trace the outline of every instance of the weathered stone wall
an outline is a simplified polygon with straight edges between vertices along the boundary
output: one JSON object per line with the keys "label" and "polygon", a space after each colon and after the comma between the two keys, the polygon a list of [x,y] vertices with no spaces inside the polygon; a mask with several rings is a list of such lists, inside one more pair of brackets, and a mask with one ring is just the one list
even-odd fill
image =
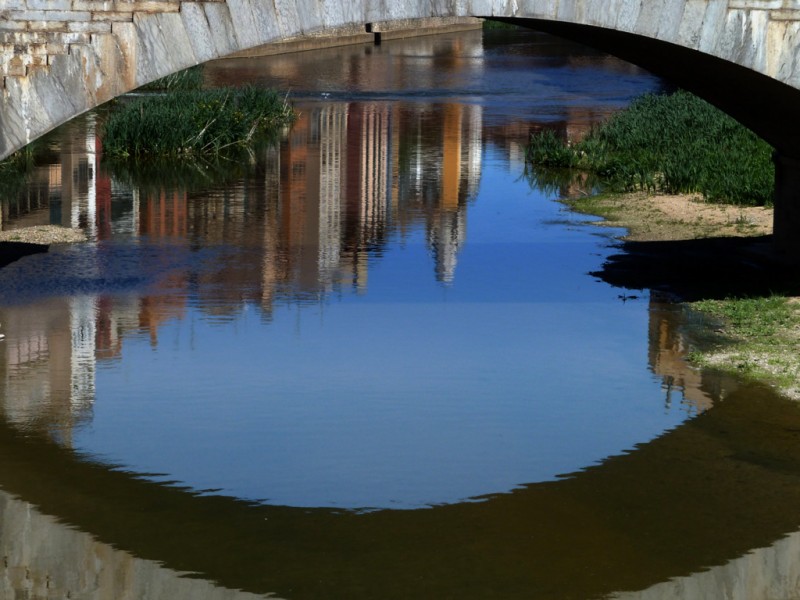
{"label": "weathered stone wall", "polygon": [[203,0],[2,0],[0,7],[0,75],[2,79],[2,102],[0,106],[0,159],[76,115],[118,95],[177,70],[271,42],[329,29],[363,26],[370,22],[378,32],[396,21],[421,18],[469,16],[538,19],[588,25],[657,39],[730,61],[799,89],[800,0]]}

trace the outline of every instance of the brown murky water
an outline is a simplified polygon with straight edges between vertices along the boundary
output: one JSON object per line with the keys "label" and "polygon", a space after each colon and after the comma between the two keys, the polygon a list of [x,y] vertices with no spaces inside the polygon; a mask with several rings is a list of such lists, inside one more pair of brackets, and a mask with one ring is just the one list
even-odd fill
{"label": "brown murky water", "polygon": [[245,81],[292,90],[301,118],[282,140],[229,169],[124,171],[103,162],[101,117],[90,115],[55,132],[28,185],[7,194],[2,205],[3,229],[56,222],[84,228],[92,241],[27,258],[0,271],[1,376],[0,467],[0,596],[12,598],[380,598],[790,598],[799,593],[800,410],[760,389],[692,370],[685,363],[690,316],[645,291],[632,295],[586,276],[615,251],[611,238],[553,201],[553,191],[533,189],[523,175],[523,146],[533,128],[555,126],[574,136],[659,81],[616,60],[536,34],[471,32],[302,54],[214,63],[205,71],[209,85]]}

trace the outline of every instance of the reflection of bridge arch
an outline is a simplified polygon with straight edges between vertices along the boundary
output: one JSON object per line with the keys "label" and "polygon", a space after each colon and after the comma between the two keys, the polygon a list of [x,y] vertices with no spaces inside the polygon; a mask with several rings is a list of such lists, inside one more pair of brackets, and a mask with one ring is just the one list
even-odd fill
{"label": "reflection of bridge arch", "polygon": [[94,463],[39,437],[23,434],[9,425],[0,425],[0,476],[4,489],[37,505],[42,511],[140,557],[156,560],[175,570],[198,572],[228,587],[295,598],[344,597],[490,597],[594,597],[620,590],[633,590],[730,561],[757,547],[768,546],[800,525],[800,520],[788,507],[800,502],[800,451],[796,443],[800,412],[795,405],[770,399],[763,390],[749,388],[731,393],[723,402],[676,429],[634,451],[558,481],[532,485],[478,502],[406,511],[379,511],[367,514],[300,508],[258,506],[227,498],[198,495],[177,487],[166,487]]}

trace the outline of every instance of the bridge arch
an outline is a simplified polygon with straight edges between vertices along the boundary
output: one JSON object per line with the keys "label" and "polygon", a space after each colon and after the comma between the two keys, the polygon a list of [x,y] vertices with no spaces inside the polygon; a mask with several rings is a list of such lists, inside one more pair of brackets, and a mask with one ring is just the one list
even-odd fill
{"label": "bridge arch", "polygon": [[374,32],[393,22],[441,17],[479,17],[505,19],[583,42],[638,64],[703,96],[754,130],[777,148],[776,230],[781,247],[800,256],[800,240],[791,239],[800,226],[800,154],[800,119],[795,118],[800,92],[800,6],[793,0],[414,0],[403,2],[354,0],[19,0],[0,12],[0,73],[3,82],[0,109],[0,158],[4,158],[60,124],[115,97],[175,71],[262,45],[303,35],[370,26]]}

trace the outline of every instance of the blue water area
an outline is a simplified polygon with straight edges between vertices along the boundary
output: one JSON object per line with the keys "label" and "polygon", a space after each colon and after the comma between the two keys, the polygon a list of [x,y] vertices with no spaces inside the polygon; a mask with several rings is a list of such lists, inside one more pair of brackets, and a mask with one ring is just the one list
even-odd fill
{"label": "blue water area", "polygon": [[[210,66],[208,80],[229,78],[297,89],[299,120],[277,146],[259,150],[241,178],[186,190],[124,182],[94,154],[64,143],[80,184],[76,195],[53,191],[39,209],[18,210],[20,223],[44,216],[85,230],[91,241],[23,259],[0,272],[0,321],[6,334],[4,411],[9,422],[33,434],[46,433],[87,458],[193,490],[279,505],[349,509],[414,508],[476,500],[533,483],[568,476],[661,435],[697,412],[690,402],[675,402],[652,364],[651,313],[646,292],[635,298],[590,276],[614,249],[619,230],[598,227],[555,200],[564,190],[541,191],[525,177],[524,146],[532,130],[555,126],[564,136],[578,135],[641,92],[659,88],[657,79],[608,57],[534,36],[492,45],[475,32],[381,46],[344,61],[348,49]],[[69,130],[84,149],[101,147],[101,129],[89,123]],[[332,68],[358,64],[349,81]],[[329,85],[324,77],[338,77],[341,85]]]}
{"label": "blue water area", "polygon": [[503,163],[489,155],[483,163],[484,185],[467,210],[468,233],[451,282],[436,281],[432,251],[420,229],[392,241],[370,265],[367,291],[347,289],[315,301],[285,302],[274,308],[267,321],[258,302],[236,302],[235,310],[221,315],[189,289],[184,314],[159,326],[157,344],[145,334],[126,339],[122,359],[99,364],[91,425],[74,432],[73,446],[91,456],[137,472],[162,473],[164,479],[192,487],[277,504],[355,508],[413,508],[465,500],[570,473],[649,440],[689,417],[686,407],[666,408],[661,380],[648,369],[648,305],[646,301],[621,302],[617,291],[587,275],[610,250],[611,239],[567,213],[562,205],[532,191],[525,181],[502,176]]}

